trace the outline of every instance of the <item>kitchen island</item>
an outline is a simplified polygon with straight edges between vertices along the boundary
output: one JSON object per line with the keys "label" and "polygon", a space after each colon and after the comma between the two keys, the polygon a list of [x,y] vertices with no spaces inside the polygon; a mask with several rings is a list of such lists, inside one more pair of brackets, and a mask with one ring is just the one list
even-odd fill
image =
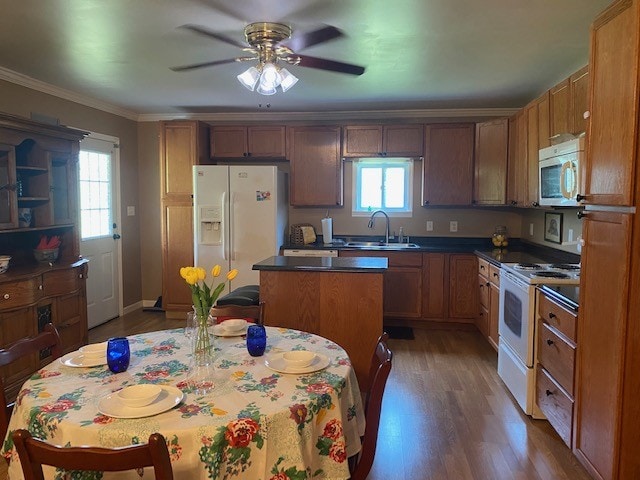
{"label": "kitchen island", "polygon": [[253,265],[253,269],[260,271],[260,300],[265,302],[265,325],[296,329],[320,335],[337,343],[347,351],[358,378],[361,390],[365,390],[369,383],[368,374],[371,357],[378,338],[383,330],[383,275],[389,263],[386,258],[301,257],[273,256]]}

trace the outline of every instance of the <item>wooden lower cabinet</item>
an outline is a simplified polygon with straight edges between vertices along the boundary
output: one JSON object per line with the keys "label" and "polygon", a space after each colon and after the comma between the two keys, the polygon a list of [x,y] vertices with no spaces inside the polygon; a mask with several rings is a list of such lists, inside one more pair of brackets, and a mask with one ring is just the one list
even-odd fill
{"label": "wooden lower cabinet", "polygon": [[339,256],[352,257],[387,257],[390,265],[384,276],[384,314],[386,323],[410,325],[421,321],[463,323],[472,323],[477,316],[478,300],[476,281],[477,263],[475,254],[367,251],[341,250]]}
{"label": "wooden lower cabinet", "polygon": [[[87,343],[87,322],[86,287],[87,261],[83,260],[67,267],[58,267],[35,272],[30,278],[15,280],[10,273],[4,274],[0,285],[0,348],[15,342],[19,339],[36,335],[48,323],[53,323],[59,331],[64,353],[76,350]],[[51,361],[49,351],[42,351],[4,367],[0,367],[0,371],[9,401],[13,400],[24,382],[33,372]]]}

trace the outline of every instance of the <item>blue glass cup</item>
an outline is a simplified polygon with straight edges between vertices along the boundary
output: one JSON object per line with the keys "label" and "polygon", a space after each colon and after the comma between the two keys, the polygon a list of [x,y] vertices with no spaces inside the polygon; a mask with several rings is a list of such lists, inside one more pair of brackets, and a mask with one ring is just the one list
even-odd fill
{"label": "blue glass cup", "polygon": [[126,371],[130,362],[130,351],[128,339],[125,337],[116,337],[108,339],[107,348],[107,363],[110,370],[114,373],[118,373]]}
{"label": "blue glass cup", "polygon": [[265,351],[266,345],[266,331],[263,325],[254,324],[249,326],[247,330],[246,339],[247,345],[247,349],[250,355],[255,357],[263,355]]}

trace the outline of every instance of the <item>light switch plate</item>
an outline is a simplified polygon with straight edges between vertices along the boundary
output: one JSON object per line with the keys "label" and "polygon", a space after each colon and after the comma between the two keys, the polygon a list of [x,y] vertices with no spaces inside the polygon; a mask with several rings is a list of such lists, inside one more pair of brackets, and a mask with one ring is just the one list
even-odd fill
{"label": "light switch plate", "polygon": [[426,224],[426,230],[429,231],[433,231],[433,221],[427,221]]}
{"label": "light switch plate", "polygon": [[458,230],[458,222],[456,221],[450,221],[450,232],[457,232]]}
{"label": "light switch plate", "polygon": [[135,206],[127,206],[127,216],[135,216]]}

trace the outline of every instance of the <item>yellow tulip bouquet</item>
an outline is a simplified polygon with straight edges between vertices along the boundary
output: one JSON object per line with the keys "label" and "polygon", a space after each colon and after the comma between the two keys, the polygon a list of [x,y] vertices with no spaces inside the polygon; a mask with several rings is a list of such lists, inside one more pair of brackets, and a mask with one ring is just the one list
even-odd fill
{"label": "yellow tulip bouquet", "polygon": [[[209,312],[226,286],[226,281],[221,282],[214,288],[214,279],[209,286],[206,282],[206,270],[200,267],[182,267],[180,270],[180,276],[184,279],[191,289],[193,305],[197,319],[197,326],[194,343],[194,356],[209,356],[212,354],[207,322]],[[211,271],[213,279],[219,277],[221,272],[221,265],[215,265]],[[227,274],[225,279],[229,281],[234,279],[238,273],[237,269],[232,269]]]}

